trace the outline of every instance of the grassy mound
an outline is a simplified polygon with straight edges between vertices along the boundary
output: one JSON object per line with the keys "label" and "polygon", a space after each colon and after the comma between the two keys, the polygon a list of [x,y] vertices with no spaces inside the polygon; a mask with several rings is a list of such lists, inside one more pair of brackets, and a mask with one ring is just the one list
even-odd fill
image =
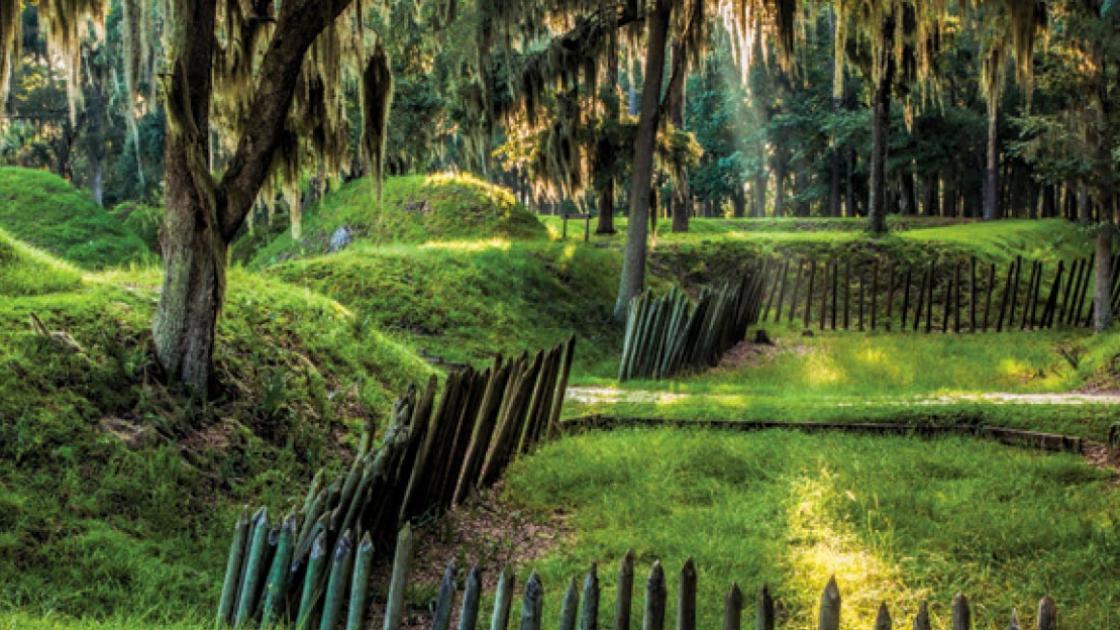
{"label": "grassy mound", "polygon": [[[327,196],[318,207],[310,210],[303,216],[303,239],[295,243],[289,231],[279,235],[250,257],[255,264],[267,264],[299,256],[326,253],[330,248],[331,236],[344,227],[352,239],[376,243],[416,243],[484,238],[530,239],[542,237],[547,233],[540,222],[514,199],[509,191],[469,175],[440,174],[427,176],[419,175],[387,178],[384,183],[383,200],[380,204],[375,200],[373,188],[368,179],[354,180]],[[243,246],[239,255],[246,258]]]}
{"label": "grassy mound", "polygon": [[526,350],[553,345],[573,333],[582,339],[576,353],[578,370],[597,362],[614,362],[620,333],[610,319],[620,260],[609,251],[550,242],[517,242],[493,240],[375,247],[360,245],[341,253],[290,262],[271,268],[268,273],[331,296],[354,309],[360,319],[398,336],[430,356],[453,362],[482,361],[495,353],[516,354]]}
{"label": "grassy mound", "polygon": [[0,295],[9,296],[36,295],[74,289],[79,285],[81,279],[80,272],[66,264],[22,243],[0,230]]}
{"label": "grassy mound", "polygon": [[[431,374],[424,362],[359,321],[338,303],[252,274],[232,272],[215,359],[223,391],[207,406],[192,406],[159,384],[149,352],[149,327],[160,278],[155,270],[89,275],[81,286],[52,294],[0,299],[0,472],[0,610],[23,609],[23,614],[129,619],[150,624],[196,618],[217,599],[229,526],[241,502],[264,503],[280,514],[318,466],[337,462],[338,452],[349,452],[365,416],[384,417],[394,395]],[[35,314],[52,334],[36,333],[27,323]]]}
{"label": "grassy mound", "polygon": [[60,177],[45,171],[7,167],[0,169],[0,226],[16,238],[84,267],[96,269],[142,261],[148,256],[148,249],[140,238],[110,214],[95,204],[85,192],[76,189]]}
{"label": "grassy mound", "polygon": [[[636,601],[652,560],[663,560],[670,594],[676,593],[681,564],[693,556],[699,572],[699,628],[719,628],[723,596],[734,580],[747,593],[745,618],[753,618],[753,596],[764,583],[781,603],[780,627],[813,628],[821,590],[834,573],[842,591],[845,628],[871,628],[879,602],[887,602],[895,619],[910,622],[921,600],[929,600],[934,627],[948,627],[949,603],[957,591],[966,593],[973,605],[975,627],[1004,627],[1013,606],[1022,614],[1023,627],[1034,627],[1037,601],[1048,592],[1057,600],[1064,624],[1077,628],[1114,627],[1117,618],[1114,604],[1120,569],[1112,560],[1120,550],[1114,533],[1120,502],[1110,475],[1073,456],[1040,455],[964,439],[922,440],[772,432],[736,435],[670,430],[588,434],[553,443],[511,467],[505,488],[512,501],[544,515],[564,505],[571,533],[548,556],[524,569],[538,569],[545,584],[547,627],[555,623],[565,582],[598,561],[603,582],[602,611],[614,610],[617,563],[630,547],[637,554]],[[674,617],[675,596],[669,595],[667,619]]]}

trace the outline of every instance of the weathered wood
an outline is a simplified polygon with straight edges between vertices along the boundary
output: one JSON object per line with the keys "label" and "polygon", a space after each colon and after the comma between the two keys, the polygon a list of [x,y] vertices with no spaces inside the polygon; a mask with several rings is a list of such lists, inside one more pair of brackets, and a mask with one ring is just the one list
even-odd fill
{"label": "weathered wood", "polygon": [[919,610],[915,618],[913,626],[913,630],[932,630],[927,603],[923,601],[919,606]]}
{"label": "weathered wood", "polygon": [[954,270],[954,285],[955,289],[954,293],[953,310],[953,329],[955,334],[961,333],[961,312],[962,274],[960,261],[957,261]]}
{"label": "weathered wood", "polygon": [[320,630],[333,630],[341,619],[347,587],[352,569],[353,548],[351,542],[350,531],[343,533],[336,546],[330,569],[324,605],[319,626]]}
{"label": "weathered wood", "polygon": [[932,332],[933,306],[934,286],[936,278],[936,260],[931,260],[929,268],[925,299],[926,313],[926,320],[925,331],[927,334]]}
{"label": "weathered wood", "polygon": [[1023,308],[1019,327],[1021,331],[1026,329],[1031,319],[1031,314],[1033,302],[1033,294],[1035,289],[1035,285],[1039,275],[1039,263],[1035,261],[1031,263],[1031,269],[1027,287],[1023,299]]}
{"label": "weathered wood", "polygon": [[1018,616],[1017,612],[1014,608],[1012,611],[1011,618],[1009,624],[1009,630],[1021,630],[1021,623]]}
{"label": "weathered wood", "polygon": [[[1085,308],[1088,294],[1088,290],[1095,266],[1095,254],[1090,256],[1087,264],[1082,283],[1082,288],[1079,298],[1076,303],[1076,308],[1075,315],[1072,322],[1073,326],[1088,326],[1092,315],[1092,307],[1089,308],[1088,319],[1082,320],[1081,313]],[[1091,296],[1087,302],[1092,302]]]}
{"label": "weathered wood", "polygon": [[1057,319],[1058,324],[1065,325],[1068,321],[1068,316],[1073,290],[1080,282],[1081,267],[1082,259],[1076,259],[1072,265],[1070,271],[1070,277],[1064,292],[1060,309]]}
{"label": "weathered wood", "polygon": [[534,572],[526,583],[519,626],[520,630],[541,630],[543,598],[543,587],[539,575]]}
{"label": "weathered wood", "polygon": [[768,585],[763,585],[759,591],[757,604],[756,617],[756,630],[774,630],[776,618],[775,613],[775,605],[769,589]]}
{"label": "weathered wood", "polygon": [[724,598],[723,630],[741,630],[742,622],[743,597],[738,585],[733,583],[729,591]]}
{"label": "weathered wood", "polygon": [[977,267],[978,263],[976,257],[972,256],[970,259],[970,275],[969,290],[970,294],[969,303],[969,331],[973,333],[977,332],[977,302],[978,296],[977,279]]}
{"label": "weathered wood", "polygon": [[440,584],[440,588],[433,616],[432,630],[446,630],[450,627],[453,607],[456,590],[456,582],[457,568],[454,561],[450,561],[446,566]]}
{"label": "weathered wood", "polygon": [[696,630],[696,616],[697,574],[693,558],[688,558],[682,566],[678,593],[677,612],[677,630]]}
{"label": "weathered wood", "polygon": [[850,259],[845,259],[845,266],[844,293],[844,311],[843,326],[845,330],[850,330],[851,296],[851,263]]}
{"label": "weathered wood", "polygon": [[1058,626],[1057,621],[1057,610],[1055,602],[1048,594],[1040,600],[1038,608],[1037,630],[1057,630]]}
{"label": "weathered wood", "polygon": [[787,318],[792,324],[795,320],[796,308],[798,301],[802,276],[802,269],[804,265],[803,261],[799,260],[797,270],[793,287],[793,291],[791,295],[790,304]]}
{"label": "weathered wood", "polygon": [[907,327],[907,321],[910,299],[912,280],[912,267],[908,266],[906,271],[903,298],[903,302],[901,314],[901,320],[900,331],[904,331]]}
{"label": "weathered wood", "polygon": [[[835,261],[831,261],[823,266],[824,279],[823,278],[820,302],[820,313],[819,317],[820,323],[819,328],[822,332],[826,328],[828,309],[828,300],[830,281],[830,273],[835,265]],[[833,273],[831,280],[835,283],[835,276]]]}
{"label": "weathered wood", "polygon": [[561,606],[559,625],[559,630],[575,630],[576,626],[579,604],[579,596],[576,582],[573,576],[569,581]]}
{"label": "weathered wood", "polygon": [[217,626],[223,626],[231,622],[237,599],[238,589],[240,585],[240,577],[242,573],[242,564],[248,535],[250,520],[247,506],[242,511],[234,527],[234,534],[228,554],[224,580],[219,603],[217,618]]}
{"label": "weathered wood", "polygon": [[496,589],[494,609],[493,608],[490,630],[507,630],[514,588],[515,588],[515,578],[512,572],[508,569],[504,569],[499,576],[498,584]]}
{"label": "weathered wood", "polygon": [[878,301],[879,275],[880,259],[876,257],[873,264],[870,303],[870,330],[874,332],[878,327]]}
{"label": "weathered wood", "polygon": [[780,276],[780,282],[778,290],[778,296],[776,308],[774,314],[775,322],[780,324],[782,313],[782,308],[786,292],[789,266],[789,261],[787,260],[783,262],[782,270]]}
{"label": "weathered wood", "polygon": [[634,552],[630,549],[624,556],[620,563],[618,583],[618,594],[613,627],[617,630],[629,630],[631,618],[634,572]]}
{"label": "weathered wood", "polygon": [[943,334],[948,332],[950,317],[952,311],[954,292],[954,286],[955,274],[949,274],[948,282],[943,295],[943,307],[941,331]]}
{"label": "weathered wood", "polygon": [[655,561],[647,581],[642,630],[664,630],[666,602],[666,588],[663,569],[660,561]]}
{"label": "weathered wood", "polygon": [[887,301],[885,319],[886,317],[886,328],[889,331],[894,329],[893,323],[895,295],[897,286],[897,270],[895,265],[892,261],[888,269],[888,282]]}
{"label": "weathered wood", "polygon": [[1058,267],[1043,311],[1040,327],[1044,328],[1052,328],[1058,298],[1064,278],[1065,270],[1065,266],[1064,261],[1059,261]]}
{"label": "weathered wood", "polygon": [[954,598],[952,602],[952,630],[971,630],[971,613],[969,604],[967,599],[962,593],[958,593]]}
{"label": "weathered wood", "polygon": [[1012,283],[1014,278],[1016,265],[1013,261],[1009,265],[1006,281],[1004,285],[1004,289],[1001,295],[1000,307],[996,324],[996,332],[1002,332],[1005,319],[1006,311],[1010,296]]}
{"label": "weathered wood", "polygon": [[579,626],[579,630],[598,630],[600,595],[600,587],[597,572],[597,565],[593,563],[585,577],[583,587],[583,606]]}
{"label": "weathered wood", "polygon": [[889,611],[885,603],[880,604],[874,625],[874,630],[892,630],[892,620],[890,616]]}
{"label": "weathered wood", "polygon": [[832,305],[830,326],[833,331],[837,329],[838,318],[839,276],[839,261],[834,259],[832,266],[832,284],[831,299]]}
{"label": "weathered wood", "polygon": [[1013,327],[1016,317],[1016,310],[1018,299],[1018,292],[1022,271],[1022,257],[1017,256],[1015,262],[1015,271],[1012,282],[1008,315],[1008,328]]}
{"label": "weathered wood", "polygon": [[864,270],[857,274],[858,287],[857,300],[858,298],[857,317],[857,329],[861,332],[865,330],[865,294],[866,274]]}
{"label": "weathered wood", "polygon": [[996,279],[996,267],[995,263],[991,263],[989,267],[989,271],[986,289],[985,307],[983,317],[982,331],[987,332],[989,327],[991,307],[992,305],[992,295],[995,289]]}
{"label": "weathered wood", "polygon": [[394,557],[389,588],[385,606],[385,613],[383,630],[399,630],[404,612],[404,599],[411,568],[413,537],[410,523],[405,524],[398,535]]}
{"label": "weathered wood", "polygon": [[818,630],[840,630],[841,596],[836,582],[835,577],[831,577],[821,596],[818,625]]}
{"label": "weathered wood", "polygon": [[803,327],[808,330],[811,325],[811,317],[812,299],[815,287],[816,273],[817,265],[815,260],[810,260],[810,269],[805,305],[803,313]]}
{"label": "weathered wood", "polygon": [[[373,559],[374,545],[370,535],[367,531],[363,536],[357,549],[353,573],[351,579],[351,585],[346,626],[346,630],[362,630],[365,626],[366,603],[369,590],[370,573]],[[266,624],[262,623],[262,627],[268,627]]]}

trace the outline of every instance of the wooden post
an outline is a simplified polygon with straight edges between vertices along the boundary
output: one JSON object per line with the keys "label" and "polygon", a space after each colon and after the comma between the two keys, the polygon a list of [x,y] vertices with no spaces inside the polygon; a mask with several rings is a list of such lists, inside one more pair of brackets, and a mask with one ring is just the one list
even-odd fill
{"label": "wooden post", "polygon": [[896,281],[897,269],[892,261],[888,270],[888,288],[887,297],[886,320],[886,327],[888,331],[893,330],[893,310],[894,298],[896,290]]}
{"label": "wooden post", "polygon": [[1031,300],[1031,307],[1029,325],[1032,329],[1037,328],[1039,324],[1038,319],[1038,306],[1042,293],[1042,284],[1044,276],[1044,263],[1039,260],[1037,277]]}
{"label": "wooden post", "polygon": [[515,582],[515,578],[512,572],[507,568],[502,571],[499,578],[495,596],[495,601],[490,630],[507,630]]}
{"label": "wooden post", "polygon": [[541,630],[543,597],[543,588],[539,575],[534,572],[526,583],[519,628],[523,630]]}
{"label": "wooden post", "polygon": [[1022,257],[1016,257],[1014,274],[1011,288],[1011,292],[1008,315],[1008,324],[1009,328],[1014,325],[1018,294],[1018,287],[1021,275]]}
{"label": "wooden post", "polygon": [[954,272],[955,273],[954,280],[955,291],[954,298],[954,333],[959,334],[961,330],[961,286],[962,282],[961,263],[957,261]]}
{"label": "wooden post", "polygon": [[850,259],[845,259],[845,266],[844,293],[844,312],[843,325],[845,330],[850,329],[851,276],[851,264]]}
{"label": "wooden post", "polygon": [[479,614],[482,584],[479,566],[471,567],[467,580],[460,615],[459,630],[475,630]]}
{"label": "wooden post", "polygon": [[829,288],[829,274],[836,262],[831,262],[824,265],[823,269],[824,277],[822,283],[822,287],[820,305],[820,323],[819,327],[821,331],[825,330],[827,319],[827,312]]}
{"label": "wooden post", "polygon": [[433,618],[432,630],[448,630],[450,626],[453,606],[456,590],[456,580],[457,568],[454,561],[450,561],[446,566],[442,579]]}
{"label": "wooden post", "polygon": [[865,327],[864,319],[865,317],[865,292],[866,276],[865,272],[858,273],[858,279],[859,285],[857,299],[858,299],[857,316],[857,326],[859,331],[864,331]]}
{"label": "wooden post", "polygon": [[926,326],[925,331],[928,335],[932,331],[933,303],[934,287],[936,276],[936,260],[931,260],[929,269],[929,273],[927,286],[926,305]]}
{"label": "wooden post", "polygon": [[1006,308],[1010,297],[1011,287],[1014,278],[1015,270],[1015,264],[1013,261],[1009,266],[1007,277],[1003,291],[1001,295],[1001,299],[998,318],[996,325],[996,332],[1002,332],[1004,322],[1006,313]]}
{"label": "wooden post", "polygon": [[1025,330],[1031,319],[1031,314],[1033,302],[1033,295],[1035,288],[1035,284],[1039,275],[1039,263],[1036,261],[1031,263],[1031,270],[1028,283],[1023,301],[1023,311],[1020,320],[1020,330]]}
{"label": "wooden post", "polygon": [[928,269],[921,277],[921,281],[918,289],[916,303],[913,319],[913,332],[919,332],[920,324],[923,316],[924,302],[926,291],[926,284],[928,280]]}
{"label": "wooden post", "polygon": [[[766,304],[762,311],[760,321],[764,323],[768,320],[772,308],[774,303],[774,298],[778,291],[779,282],[784,283],[784,265],[789,265],[787,260],[783,266],[782,270],[774,274],[774,277],[766,296]],[[780,309],[780,303],[778,308]]]}
{"label": "wooden post", "polygon": [[878,611],[874,626],[874,630],[892,630],[892,620],[890,616],[889,611],[885,603],[881,603],[880,607]]}
{"label": "wooden post", "polygon": [[1064,261],[1059,261],[1055,277],[1051,285],[1051,289],[1045,304],[1040,324],[1041,328],[1052,328],[1054,316],[1057,305],[1058,296],[1060,293],[1065,271],[1064,265]]}
{"label": "wooden post", "polygon": [[803,262],[799,260],[791,297],[788,315],[788,320],[792,323],[794,322],[802,275]]}
{"label": "wooden post", "polygon": [[579,604],[579,597],[575,577],[571,577],[563,599],[561,609],[559,625],[559,630],[575,630]]}
{"label": "wooden post", "polygon": [[1081,259],[1075,259],[1070,271],[1070,277],[1065,289],[1063,296],[1059,314],[1057,320],[1059,324],[1063,325],[1067,324],[1070,301],[1072,296],[1072,289],[1080,282],[1081,266]]}
{"label": "wooden post", "polygon": [[914,630],[932,630],[927,603],[923,601],[920,605],[918,612],[913,625]]}
{"label": "wooden post", "polygon": [[901,322],[900,331],[905,331],[907,324],[907,319],[909,307],[912,279],[912,267],[908,266],[905,277],[903,301],[901,316]]}
{"label": "wooden post", "polygon": [[682,567],[678,594],[677,613],[677,630],[696,630],[696,605],[697,575],[693,558],[688,558]]}
{"label": "wooden post", "polygon": [[954,598],[952,602],[952,630],[971,630],[971,614],[969,605],[966,597],[959,592]]}
{"label": "wooden post", "polygon": [[953,304],[954,290],[954,280],[956,276],[953,274],[949,274],[948,283],[944,292],[942,326],[942,334],[947,333]]}
{"label": "wooden post", "polygon": [[756,619],[756,630],[775,630],[775,608],[774,601],[767,585],[763,585],[759,592]]}
{"label": "wooden post", "polygon": [[[1085,298],[1088,293],[1088,289],[1095,265],[1095,255],[1089,257],[1083,277],[1082,286],[1076,305],[1075,316],[1072,322],[1074,326],[1084,326],[1089,324],[1082,322],[1081,314],[1085,306]],[[1093,312],[1090,307],[1089,312],[1090,318]]]}
{"label": "wooden post", "polygon": [[1011,619],[1008,626],[1009,630],[1021,630],[1021,624],[1015,608],[1012,611]]}
{"label": "wooden post", "polygon": [[568,215],[566,211],[562,213],[562,240],[566,240],[567,236],[568,226]]}
{"label": "wooden post", "polygon": [[811,304],[815,286],[816,266],[816,261],[811,259],[810,266],[809,283],[805,302],[805,306],[803,314],[803,324],[805,329],[809,329],[811,320]]}
{"label": "wooden post", "polygon": [[1058,630],[1056,605],[1053,599],[1048,595],[1040,600],[1038,611],[1037,630]]}
{"label": "wooden post", "polygon": [[991,263],[989,269],[988,280],[986,290],[985,308],[983,318],[983,331],[987,332],[989,325],[989,319],[992,302],[992,294],[994,290],[996,281],[996,267],[995,263]]}
{"label": "wooden post", "polygon": [[[647,581],[643,622],[643,630],[664,630],[664,624],[666,597],[666,589],[663,569],[660,561],[655,561]],[[529,630],[523,627],[522,630]]]}
{"label": "wooden post", "polygon": [[588,211],[584,216],[585,223],[584,238],[585,243],[589,242],[590,238],[590,223],[591,215]]}
{"label": "wooden post", "polygon": [[977,330],[977,299],[978,295],[977,286],[977,260],[975,256],[970,257],[970,279],[969,286],[970,290],[969,309],[969,330],[974,334]]}
{"label": "wooden post", "polygon": [[838,316],[837,318],[838,300],[839,274],[839,261],[834,259],[833,263],[832,280],[832,305],[830,326],[832,330],[836,330],[837,326]]}
{"label": "wooden post", "polygon": [[730,590],[724,597],[724,607],[723,630],[741,630],[741,621],[743,604],[742,599],[742,594],[737,584],[733,583]]}
{"label": "wooden post", "polygon": [[820,605],[818,630],[840,630],[841,599],[834,575],[829,581],[822,594]]}
{"label": "wooden post", "polygon": [[616,606],[614,629],[619,630],[630,630],[630,625],[633,589],[634,567],[634,551],[628,550],[620,564],[618,587],[618,595]]}
{"label": "wooden post", "polygon": [[411,525],[407,521],[398,534],[392,569],[389,589],[386,603],[383,630],[399,630],[402,621],[404,609],[404,598],[411,566],[412,538]]}
{"label": "wooden post", "polygon": [[579,627],[580,630],[598,630],[599,607],[600,595],[600,587],[597,575],[597,565],[593,563],[585,577],[583,589],[583,607]]}
{"label": "wooden post", "polygon": [[870,329],[873,333],[877,328],[877,313],[878,311],[877,304],[879,276],[879,268],[880,262],[877,257],[873,264],[872,286],[871,290],[870,309]]}

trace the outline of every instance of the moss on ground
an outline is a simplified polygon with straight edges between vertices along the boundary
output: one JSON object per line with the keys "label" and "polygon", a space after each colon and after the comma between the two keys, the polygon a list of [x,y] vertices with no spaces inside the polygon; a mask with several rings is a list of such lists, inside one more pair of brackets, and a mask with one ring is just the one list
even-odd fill
{"label": "moss on ground", "polygon": [[[232,272],[228,300],[219,327],[215,361],[221,386],[216,400],[197,406],[161,385],[149,351],[149,328],[161,276],[155,269],[90,275],[80,284],[59,287],[52,293],[0,299],[0,471],[0,610],[22,609],[24,614],[128,619],[139,626],[198,617],[217,598],[229,525],[239,503],[267,504],[279,513],[305,486],[316,467],[338,465],[340,453],[350,451],[364,418],[387,415],[391,400],[408,385],[424,381],[432,371],[421,359],[364,323],[337,302],[253,274]],[[34,313],[53,334],[39,336],[27,323]]]}
{"label": "moss on ground", "polygon": [[13,167],[0,168],[0,227],[16,238],[83,267],[95,269],[140,262],[150,258],[149,250],[140,238],[109,213],[95,204],[87,193],[74,188],[66,181],[50,172]]}
{"label": "moss on ground", "polygon": [[65,263],[12,238],[0,228],[0,296],[17,296],[34,295],[76,289],[81,281],[81,275],[79,271]]}

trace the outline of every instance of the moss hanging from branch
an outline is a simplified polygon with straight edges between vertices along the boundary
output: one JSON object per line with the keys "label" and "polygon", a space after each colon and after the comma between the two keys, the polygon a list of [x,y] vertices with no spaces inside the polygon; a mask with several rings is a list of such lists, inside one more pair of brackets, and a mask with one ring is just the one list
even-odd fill
{"label": "moss hanging from branch", "polygon": [[371,174],[377,200],[381,200],[385,147],[389,115],[393,96],[393,80],[388,56],[380,40],[369,59],[362,74],[362,99],[363,129],[361,145],[363,157]]}

